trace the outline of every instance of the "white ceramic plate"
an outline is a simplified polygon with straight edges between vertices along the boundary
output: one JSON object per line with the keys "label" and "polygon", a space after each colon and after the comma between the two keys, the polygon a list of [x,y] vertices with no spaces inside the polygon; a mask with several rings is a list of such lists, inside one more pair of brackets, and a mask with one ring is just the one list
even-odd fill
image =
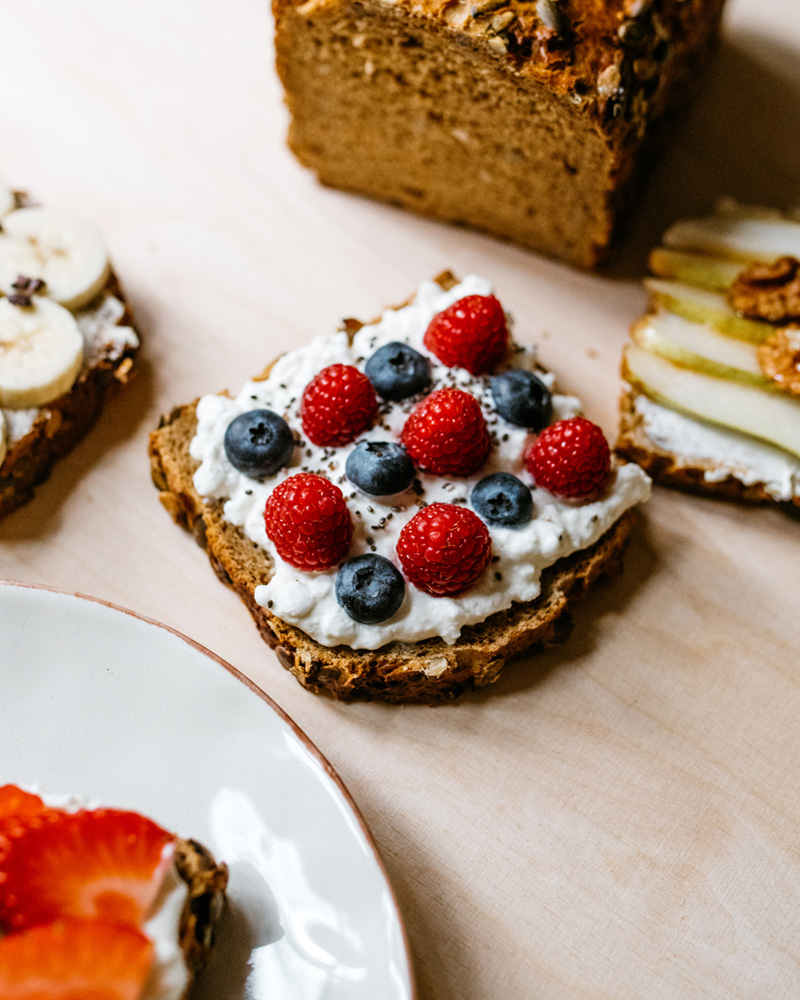
{"label": "white ceramic plate", "polygon": [[415,995],[401,919],[372,839],[349,794],[326,761],[283,712],[232,668],[206,650],[168,628],[90,598],[0,582],[0,780],[38,786],[44,791],[82,793],[107,805],[138,810],[179,833],[202,840],[230,869],[229,908],[218,936],[218,946],[192,997],[198,1000],[405,1000]]}

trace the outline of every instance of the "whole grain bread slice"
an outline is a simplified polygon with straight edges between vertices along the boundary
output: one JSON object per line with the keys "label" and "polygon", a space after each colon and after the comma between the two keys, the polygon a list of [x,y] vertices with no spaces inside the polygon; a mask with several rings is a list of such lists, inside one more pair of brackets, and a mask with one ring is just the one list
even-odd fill
{"label": "whole grain bread slice", "polygon": [[730,501],[791,507],[792,503],[800,507],[800,496],[796,496],[791,504],[779,501],[768,492],[764,482],[746,484],[732,474],[722,478],[706,479],[706,473],[718,473],[716,462],[692,458],[660,448],[648,435],[643,417],[636,407],[636,402],[641,393],[630,385],[624,384],[620,400],[620,428],[615,450],[618,455],[640,465],[655,482],[693,493]]}
{"label": "whole grain bread slice", "polygon": [[[71,389],[53,401],[39,408],[31,427],[23,436],[11,443],[4,459],[0,464],[0,518],[32,499],[35,486],[48,477],[55,462],[75,447],[90,429],[99,415],[110,387],[115,384],[128,382],[138,344],[131,341],[117,342],[110,336],[108,342],[101,345],[85,359],[84,365]],[[116,275],[112,271],[108,283],[97,299],[110,295],[118,300],[124,308],[113,326],[119,327],[133,326],[133,315]]]}
{"label": "whole grain bread slice", "polygon": [[254,601],[255,587],[268,581],[272,571],[268,554],[223,517],[221,502],[206,503],[194,489],[193,476],[199,463],[190,456],[189,447],[196,430],[196,403],[176,408],[163,419],[150,438],[151,471],[161,502],[176,523],[191,531],[208,556],[218,577],[237,592],[250,612],[261,635],[275,651],[282,665],[304,686],[317,693],[325,691],[342,700],[383,700],[396,703],[437,703],[496,680],[507,660],[528,650],[563,638],[570,628],[567,612],[575,599],[600,577],[611,575],[621,567],[621,557],[635,517],[632,511],[625,514],[590,548],[563,559],[543,573],[541,595],[534,601],[499,612],[477,625],[465,627],[454,645],[435,637],[414,643],[392,642],[376,650],[353,650],[346,646],[324,647],[298,628],[273,615]]}

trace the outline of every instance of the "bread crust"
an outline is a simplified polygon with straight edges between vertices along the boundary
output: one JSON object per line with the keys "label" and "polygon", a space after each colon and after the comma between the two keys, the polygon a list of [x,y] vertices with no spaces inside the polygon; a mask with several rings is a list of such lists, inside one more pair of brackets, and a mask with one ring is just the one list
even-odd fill
{"label": "bread crust", "polygon": [[764,483],[745,484],[732,475],[718,481],[707,481],[705,473],[717,469],[713,462],[702,463],[660,448],[647,434],[642,416],[636,409],[636,400],[642,394],[632,387],[624,384],[620,400],[620,428],[615,450],[618,455],[640,465],[655,482],[692,493],[729,501],[758,504],[768,504],[789,508],[800,505],[800,497],[795,497],[792,502],[780,502],[767,492]]}
{"label": "bread crust", "polygon": [[[122,349],[104,349],[92,363],[82,369],[71,389],[53,401],[41,407],[32,428],[23,438],[11,445],[0,467],[0,518],[32,499],[35,487],[48,477],[55,462],[75,447],[91,428],[102,409],[107,392],[113,384],[128,382],[137,347],[127,343]],[[116,274],[112,272],[102,295],[111,294],[123,304],[124,312],[115,325],[133,326],[133,316]]]}
{"label": "bread crust", "polygon": [[533,602],[515,605],[477,625],[465,627],[456,643],[451,645],[436,637],[415,643],[393,642],[376,650],[355,650],[342,646],[330,648],[317,643],[302,630],[274,616],[255,602],[254,589],[268,580],[272,572],[268,555],[233,525],[225,521],[220,502],[205,503],[194,489],[192,478],[198,464],[188,452],[196,427],[196,403],[176,408],[163,419],[150,438],[151,473],[162,504],[177,524],[189,530],[206,552],[219,579],[235,590],[248,608],[262,637],[275,651],[281,664],[305,687],[317,693],[326,691],[341,701],[379,699],[390,702],[435,704],[495,681],[507,660],[528,650],[564,638],[570,629],[568,611],[573,601],[600,577],[614,574],[621,566],[621,557],[636,514],[627,511],[593,547],[561,560],[542,574],[542,594]]}
{"label": "bread crust", "polygon": [[[452,0],[399,0],[397,6],[408,19],[409,28],[447,35],[471,47],[498,67],[524,81],[542,83],[551,91],[569,98],[607,134],[641,133],[647,120],[660,114],[716,34],[725,0],[580,0],[544,2],[556,15],[546,16],[542,5],[523,0],[453,5]],[[283,80],[290,55],[281,45],[281,28],[285,17],[335,18],[350,7],[357,11],[368,6],[370,0],[273,0],[273,13],[276,21],[278,69]],[[501,21],[496,20],[498,11],[505,15]]]}
{"label": "bread crust", "polygon": [[215,925],[222,912],[228,880],[228,870],[225,864],[217,864],[210,852],[201,844],[194,840],[178,839],[175,846],[174,862],[177,873],[187,887],[187,897],[181,915],[179,927],[179,941],[187,967],[192,976],[204,967],[213,947]]}

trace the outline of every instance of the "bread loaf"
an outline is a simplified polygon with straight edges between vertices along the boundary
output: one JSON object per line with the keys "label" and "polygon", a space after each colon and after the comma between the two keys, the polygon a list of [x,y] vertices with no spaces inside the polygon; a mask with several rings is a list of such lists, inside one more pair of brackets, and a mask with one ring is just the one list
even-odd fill
{"label": "bread loaf", "polygon": [[581,267],[592,268],[606,255],[621,211],[629,205],[644,152],[655,123],[686,92],[688,83],[716,36],[723,0],[370,0],[274,0],[277,64],[291,115],[289,145],[301,162],[316,171],[322,183],[351,190],[433,217],[478,228]]}

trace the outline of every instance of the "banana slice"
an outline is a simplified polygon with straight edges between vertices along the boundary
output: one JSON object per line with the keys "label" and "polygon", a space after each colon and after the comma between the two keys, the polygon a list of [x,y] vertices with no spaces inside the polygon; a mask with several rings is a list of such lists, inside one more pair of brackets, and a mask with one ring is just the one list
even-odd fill
{"label": "banana slice", "polygon": [[13,211],[3,217],[0,238],[0,288],[8,294],[19,276],[39,278],[45,282],[45,294],[67,308],[76,309],[92,300],[104,288],[109,276],[110,266],[102,239],[94,227],[84,221],[45,208],[31,207]]}
{"label": "banana slice", "polygon": [[13,306],[8,299],[0,299],[0,406],[13,408],[38,407],[50,402],[71,388],[81,368],[83,359],[83,340],[74,317],[63,307],[43,297],[34,297],[29,307]]}
{"label": "banana slice", "polygon": [[3,216],[14,209],[16,205],[16,200],[11,189],[2,176],[0,176],[0,216]]}
{"label": "banana slice", "polygon": [[2,466],[7,450],[7,434],[4,415],[0,410],[0,466]]}

